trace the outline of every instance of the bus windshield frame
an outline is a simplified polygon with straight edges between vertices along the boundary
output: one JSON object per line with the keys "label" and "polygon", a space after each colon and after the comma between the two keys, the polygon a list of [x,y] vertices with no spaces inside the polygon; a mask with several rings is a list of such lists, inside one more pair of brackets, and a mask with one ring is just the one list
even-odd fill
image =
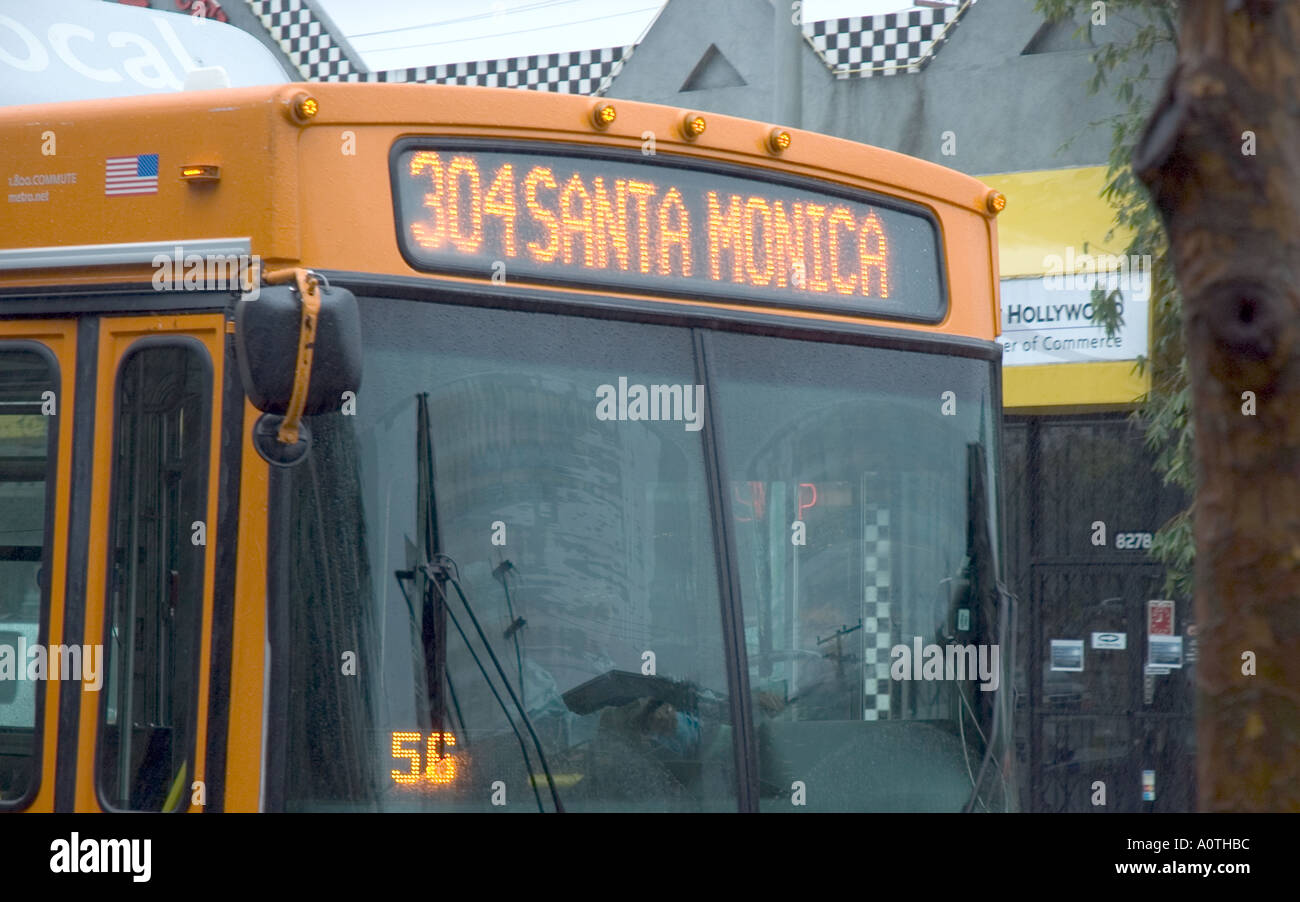
{"label": "bus windshield frame", "polygon": [[[494,768],[525,767],[505,782],[513,788],[508,805],[533,809],[533,786],[538,796],[537,807],[549,811],[548,786],[535,745],[501,684],[503,680],[518,689],[527,686],[529,697],[523,703],[535,719],[540,716],[537,728],[543,739],[550,770],[560,782],[556,790],[568,808],[574,799],[574,783],[584,773],[583,767],[593,767],[587,759],[577,764],[565,748],[552,744],[557,727],[534,709],[539,691],[551,691],[550,701],[564,720],[593,703],[583,701],[584,697],[597,696],[595,713],[579,718],[593,721],[583,729],[599,731],[618,729],[619,717],[643,727],[667,708],[679,719],[658,725],[668,738],[709,749],[712,784],[705,797],[695,798],[688,805],[679,796],[674,803],[659,797],[638,801],[632,789],[610,790],[610,777],[606,774],[602,793],[614,793],[586,805],[578,804],[579,810],[595,805],[593,810],[681,810],[673,805],[686,804],[686,810],[782,810],[790,804],[788,786],[780,800],[773,796],[775,781],[791,775],[783,768],[794,766],[789,761],[782,766],[771,757],[770,743],[786,743],[784,755],[804,755],[803,764],[814,763],[800,750],[799,718],[816,720],[830,716],[823,707],[802,709],[813,712],[801,715],[799,692],[785,691],[784,697],[774,703],[770,693],[771,680],[760,687],[753,680],[760,675],[761,663],[753,659],[757,647],[745,651],[754,615],[752,599],[746,600],[747,589],[737,566],[737,530],[745,518],[741,501],[753,506],[753,495],[745,502],[738,488],[750,474],[731,474],[736,464],[726,456],[732,429],[726,423],[728,402],[719,400],[716,375],[703,356],[719,353],[718,340],[776,342],[801,348],[858,355],[864,363],[878,356],[877,369],[886,354],[907,354],[920,368],[908,372],[923,373],[929,366],[946,373],[953,361],[966,360],[982,374],[977,390],[983,398],[975,398],[953,380],[940,381],[955,387],[960,393],[959,403],[967,405],[963,416],[977,416],[979,433],[984,436],[984,509],[988,528],[984,545],[988,559],[963,567],[955,559],[945,578],[948,584],[967,584],[968,598],[973,596],[968,584],[978,577],[986,597],[965,604],[968,613],[957,615],[963,604],[952,602],[945,628],[956,627],[956,616],[980,618],[989,621],[979,627],[985,642],[1006,644],[1010,640],[993,636],[998,616],[987,613],[1002,603],[992,599],[999,585],[997,575],[1001,571],[1000,485],[996,480],[997,460],[999,459],[1000,368],[993,343],[884,330],[867,326],[823,328],[809,324],[797,332],[782,325],[778,318],[769,324],[750,318],[743,323],[706,322],[700,315],[677,316],[675,325],[651,325],[644,314],[601,308],[596,319],[590,315],[597,311],[576,309],[568,305],[551,307],[554,312],[528,312],[504,309],[498,299],[494,304],[485,285],[481,292],[450,294],[440,288],[394,290],[390,279],[367,279],[357,274],[326,273],[333,283],[353,279],[352,288],[362,300],[363,334],[377,338],[370,325],[396,316],[403,324],[382,326],[391,335],[404,334],[424,356],[456,353],[462,342],[448,335],[477,335],[495,348],[502,341],[502,334],[516,334],[501,347],[514,347],[539,359],[555,359],[560,347],[553,340],[560,334],[575,342],[577,335],[559,326],[560,330],[521,329],[511,319],[558,320],[575,329],[595,328],[654,330],[680,333],[680,350],[668,354],[666,346],[653,356],[666,360],[676,355],[687,369],[677,382],[699,382],[708,386],[703,419],[708,425],[694,432],[688,422],[649,424],[672,428],[674,440],[701,438],[700,474],[710,486],[705,495],[696,495],[704,506],[699,512],[706,533],[699,536],[702,546],[708,546],[706,570],[696,574],[697,586],[714,581],[720,594],[713,601],[720,616],[711,639],[721,657],[714,662],[712,683],[697,671],[683,677],[675,672],[667,656],[661,648],[657,673],[661,678],[659,688],[629,688],[629,680],[647,678],[642,659],[616,660],[591,669],[586,678],[560,677],[551,690],[539,690],[549,676],[533,674],[528,649],[517,663],[518,648],[511,639],[501,637],[499,615],[504,616],[504,605],[518,603],[522,609],[514,610],[512,620],[522,615],[534,630],[544,627],[541,617],[526,610],[530,601],[536,605],[536,587],[528,582],[537,572],[527,573],[529,552],[518,543],[528,544],[522,531],[512,532],[520,526],[517,515],[502,514],[500,521],[481,511],[472,520],[484,530],[504,527],[506,544],[493,550],[489,532],[475,539],[500,571],[486,577],[483,563],[471,559],[465,549],[467,523],[462,517],[448,513],[447,503],[463,509],[464,499],[454,499],[456,480],[453,473],[464,475],[465,457],[448,436],[466,432],[466,423],[446,421],[446,408],[440,414],[435,403],[432,432],[433,483],[438,487],[434,506],[444,543],[439,551],[449,550],[468,599],[463,608],[457,598],[461,585],[445,585],[437,591],[445,606],[459,620],[455,628],[449,620],[440,624],[448,643],[462,647],[455,686],[460,707],[467,708],[467,693],[478,698],[478,714],[452,712],[457,700],[446,696],[440,708],[445,718],[442,731],[432,728],[428,712],[419,713],[422,702],[417,702],[415,714],[405,721],[386,719],[381,710],[391,710],[395,698],[410,699],[412,686],[395,689],[391,685],[380,693],[385,699],[372,696],[373,688],[362,690],[355,681],[305,672],[286,681],[282,672],[272,689],[272,768],[268,776],[268,800],[273,808],[290,810],[353,810],[377,807],[385,810],[493,810],[486,797],[452,801],[453,793],[422,785],[419,793],[408,793],[384,779],[407,766],[406,759],[423,754],[428,741],[428,759],[418,758],[422,763],[411,772],[435,767],[433,749],[462,763],[462,778],[466,773],[463,763],[480,754],[483,736],[476,736],[473,725],[467,737],[460,732],[464,722],[457,723],[455,713],[462,713],[466,722],[491,710],[497,726],[491,731],[494,737]],[[413,429],[419,392],[437,392],[438,384],[414,381],[399,390],[388,376],[411,369],[412,357],[396,369],[379,367],[374,356],[378,347],[366,347],[367,367],[372,380],[366,384],[380,390],[378,395],[361,390],[357,406],[368,405],[373,413],[398,430],[384,436],[366,434],[366,424],[338,414],[308,419],[319,441],[312,455],[318,461],[308,468],[272,471],[270,523],[320,523],[319,545],[312,547],[309,531],[285,536],[272,529],[272,559],[304,562],[286,580],[272,580],[272,587],[281,591],[272,606],[280,610],[280,628],[272,633],[272,660],[294,648],[292,658],[319,657],[322,662],[329,659],[326,655],[303,655],[304,629],[312,629],[303,618],[339,619],[341,610],[351,611],[346,618],[355,622],[368,622],[371,628],[385,629],[383,616],[388,616],[386,640],[390,658],[408,639],[415,650],[423,630],[417,623],[428,615],[416,615],[421,599],[411,583],[402,588],[400,575],[426,558],[416,546],[418,536],[413,508],[409,516],[393,514],[387,522],[369,522],[377,507],[408,504],[394,499],[418,496],[416,472],[409,468],[419,460]],[[869,730],[876,737],[872,754],[886,750],[929,749],[947,761],[950,779],[943,783],[947,801],[940,803],[914,786],[875,798],[868,810],[955,810],[968,801],[959,791],[970,773],[981,772],[979,803],[990,810],[1013,806],[1010,775],[1004,773],[1009,716],[997,723],[993,714],[996,706],[1005,706],[1006,690],[1010,687],[1010,662],[1004,658],[995,664],[999,671],[988,688],[1002,691],[981,692],[975,682],[966,691],[960,688],[943,701],[932,702],[934,713],[949,704],[959,718],[945,728],[940,722],[881,720],[877,726],[857,720],[858,742]],[[324,541],[336,525],[323,523],[309,498],[328,496],[343,514],[331,514],[343,523],[358,522],[363,536],[369,536],[374,545],[383,533],[390,548],[398,549],[400,533],[405,532],[406,551],[357,560],[355,574],[342,578],[366,579],[369,602],[354,599],[336,609],[328,600],[328,592],[301,588],[311,583],[311,562],[324,549],[347,543],[339,535]],[[364,760],[370,763],[351,773],[335,770],[333,777],[318,769],[314,777],[302,756],[340,730],[339,748],[351,750],[355,764]],[[347,725],[322,719],[300,705],[308,685],[328,694],[336,690],[345,707],[350,706],[358,713]],[[945,527],[964,548],[969,540],[966,476],[957,475],[950,502],[960,502],[960,518]],[[467,616],[470,610],[498,631],[490,640],[495,646],[496,670],[473,633]],[[379,470],[409,474],[381,494],[367,487],[376,485]],[[447,330],[431,321],[421,328],[421,316],[466,317],[461,329]],[[819,651],[813,640],[827,639],[836,628],[830,621],[835,615],[824,611],[814,625],[815,630],[831,624],[806,644]],[[494,681],[501,697],[494,703],[471,683]],[[934,391],[933,406],[936,425],[952,419],[943,417],[941,391]],[[603,611],[610,598],[593,593],[587,611]],[[380,622],[367,621],[367,605],[378,605],[389,613],[380,617]],[[395,615],[394,610],[410,612],[410,629],[394,630],[394,616],[404,621],[406,614]],[[365,452],[356,449],[369,443],[373,455],[375,447],[383,449],[380,457],[364,464]],[[828,803],[824,790],[813,809],[850,810]],[[926,643],[943,642],[943,629],[923,633]],[[464,657],[462,642],[478,646],[477,661]],[[352,635],[341,642],[370,648],[364,635]],[[506,713],[519,729],[519,737],[500,732],[507,723]],[[491,396],[491,380],[481,390],[468,386],[469,399],[481,396],[476,393],[487,390]],[[417,677],[416,696],[424,682],[418,665],[411,674]],[[725,611],[734,607],[738,619],[727,625]],[[883,650],[875,657],[877,667],[890,662]],[[887,766],[904,769],[912,765],[900,758]],[[979,740],[996,726],[991,746]],[[701,711],[713,711],[717,723],[710,725]],[[981,758],[996,757],[986,775]],[[617,372],[605,381],[620,391]],[[772,726],[767,721],[796,721],[794,726]],[[531,781],[519,778],[528,767],[535,776]],[[806,504],[809,498],[792,495],[793,504]],[[492,452],[485,460],[496,460],[505,447]],[[534,499],[543,511],[552,500]],[[710,782],[691,770],[698,785]],[[907,423],[910,416],[896,415],[894,422]],[[392,754],[398,756],[389,760],[387,742],[392,737]],[[668,700],[690,697],[694,702],[674,703]],[[340,573],[334,572],[326,581],[339,582]],[[935,593],[943,582],[936,571]],[[506,368],[519,372],[520,360]],[[527,444],[522,435],[510,444]],[[644,336],[628,347],[647,343]],[[351,447],[349,452],[340,454],[338,447]],[[450,750],[444,743],[462,743]],[[720,788],[735,782],[733,791]],[[385,604],[379,601],[381,594],[390,598]],[[490,481],[500,481],[495,469]],[[729,525],[719,528],[719,516]],[[909,730],[921,730],[925,735],[913,735]],[[653,783],[659,776],[641,777]],[[312,788],[311,779],[324,780]],[[730,491],[720,492],[715,489],[725,485]],[[822,728],[836,730],[834,722]],[[350,435],[337,444],[341,433]],[[986,613],[976,613],[982,603]],[[469,328],[471,322],[480,322],[476,328]],[[501,391],[513,391],[501,383]],[[336,684],[334,690],[321,683]],[[574,347],[589,347],[579,341]],[[398,317],[398,306],[406,312]],[[843,742],[833,737],[824,741]],[[498,460],[496,467],[508,467]],[[389,663],[381,665],[385,669],[392,669]]]}

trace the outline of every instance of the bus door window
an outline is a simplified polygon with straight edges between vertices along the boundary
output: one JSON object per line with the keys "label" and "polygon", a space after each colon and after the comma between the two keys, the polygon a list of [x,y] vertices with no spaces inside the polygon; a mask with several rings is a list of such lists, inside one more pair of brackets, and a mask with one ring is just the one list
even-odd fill
{"label": "bus door window", "polygon": [[171,810],[188,803],[196,729],[201,625],[204,591],[205,543],[196,542],[196,524],[203,525],[207,515],[212,372],[206,352],[197,342],[164,338],[128,351],[118,371],[113,427],[112,489],[105,650],[108,677],[104,688],[96,780],[101,799],[112,809]]}
{"label": "bus door window", "polygon": [[51,356],[30,346],[0,343],[0,806],[24,798],[33,787],[34,763],[39,751],[36,704],[43,682],[28,672],[32,657],[26,653],[42,640],[44,598],[47,594],[50,556],[46,541],[55,458],[57,372]]}

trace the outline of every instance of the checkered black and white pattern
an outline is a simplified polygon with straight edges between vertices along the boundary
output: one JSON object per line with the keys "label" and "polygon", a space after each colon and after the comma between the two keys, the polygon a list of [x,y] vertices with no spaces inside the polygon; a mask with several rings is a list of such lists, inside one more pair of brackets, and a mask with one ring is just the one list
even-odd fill
{"label": "checkered black and white pattern", "polygon": [[298,69],[303,78],[309,81],[321,81],[360,80],[361,74],[348,58],[342,46],[335,41],[325,26],[303,0],[246,0],[247,5]]}
{"label": "checkered black and white pattern", "polygon": [[633,50],[632,46],[530,56],[371,73],[363,80],[385,82],[414,82],[518,88],[585,95],[599,95],[605,92]]}
{"label": "checkered black and white pattern", "polygon": [[803,28],[806,38],[838,78],[863,77],[920,72],[928,65],[962,16],[976,0],[970,0],[959,7],[929,8],[869,17],[855,17],[804,23]]}
{"label": "checkered black and white pattern", "polygon": [[[307,81],[328,81],[453,84],[519,88],[586,95],[604,94],[635,49],[635,45],[377,72],[362,72],[305,0],[244,0]],[[935,9],[928,8],[877,16],[804,22],[805,38],[838,78],[865,77],[923,71],[968,9],[979,0],[965,0],[958,6]]]}
{"label": "checkered black and white pattern", "polygon": [[296,66],[304,79],[310,81],[382,82],[389,83],[432,83],[517,88],[598,96],[606,91],[633,51],[633,46],[617,47],[365,73],[349,59],[342,46],[336,42],[305,0],[246,0],[249,7]]}
{"label": "checkered black and white pattern", "polygon": [[864,720],[880,720],[889,718],[892,683],[890,676],[890,650],[894,644],[891,604],[890,510],[869,504],[864,511],[864,573],[863,626]]}

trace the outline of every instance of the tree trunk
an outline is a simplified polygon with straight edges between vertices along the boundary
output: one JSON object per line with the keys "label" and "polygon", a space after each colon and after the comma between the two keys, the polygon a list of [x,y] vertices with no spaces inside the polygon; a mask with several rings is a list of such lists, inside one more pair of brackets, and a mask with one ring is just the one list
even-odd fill
{"label": "tree trunk", "polygon": [[[1178,63],[1134,156],[1134,169],[1151,190],[1168,232],[1173,264],[1184,301],[1185,336],[1191,375],[1197,480],[1195,507],[1196,579],[1195,613],[1199,631],[1198,730],[1198,792],[1201,811],[1300,811],[1300,56],[1300,3],[1289,0],[1182,0]],[[1255,657],[1255,675],[1248,672],[1248,651]]]}

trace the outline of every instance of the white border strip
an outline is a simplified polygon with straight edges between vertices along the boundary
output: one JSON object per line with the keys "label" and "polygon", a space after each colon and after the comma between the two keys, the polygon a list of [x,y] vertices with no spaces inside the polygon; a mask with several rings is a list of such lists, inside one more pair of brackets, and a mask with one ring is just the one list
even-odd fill
{"label": "white border strip", "polygon": [[0,271],[140,264],[151,265],[158,254],[173,258],[178,247],[186,254],[212,255],[237,257],[251,254],[251,238],[239,238],[197,239],[32,248],[0,250]]}

